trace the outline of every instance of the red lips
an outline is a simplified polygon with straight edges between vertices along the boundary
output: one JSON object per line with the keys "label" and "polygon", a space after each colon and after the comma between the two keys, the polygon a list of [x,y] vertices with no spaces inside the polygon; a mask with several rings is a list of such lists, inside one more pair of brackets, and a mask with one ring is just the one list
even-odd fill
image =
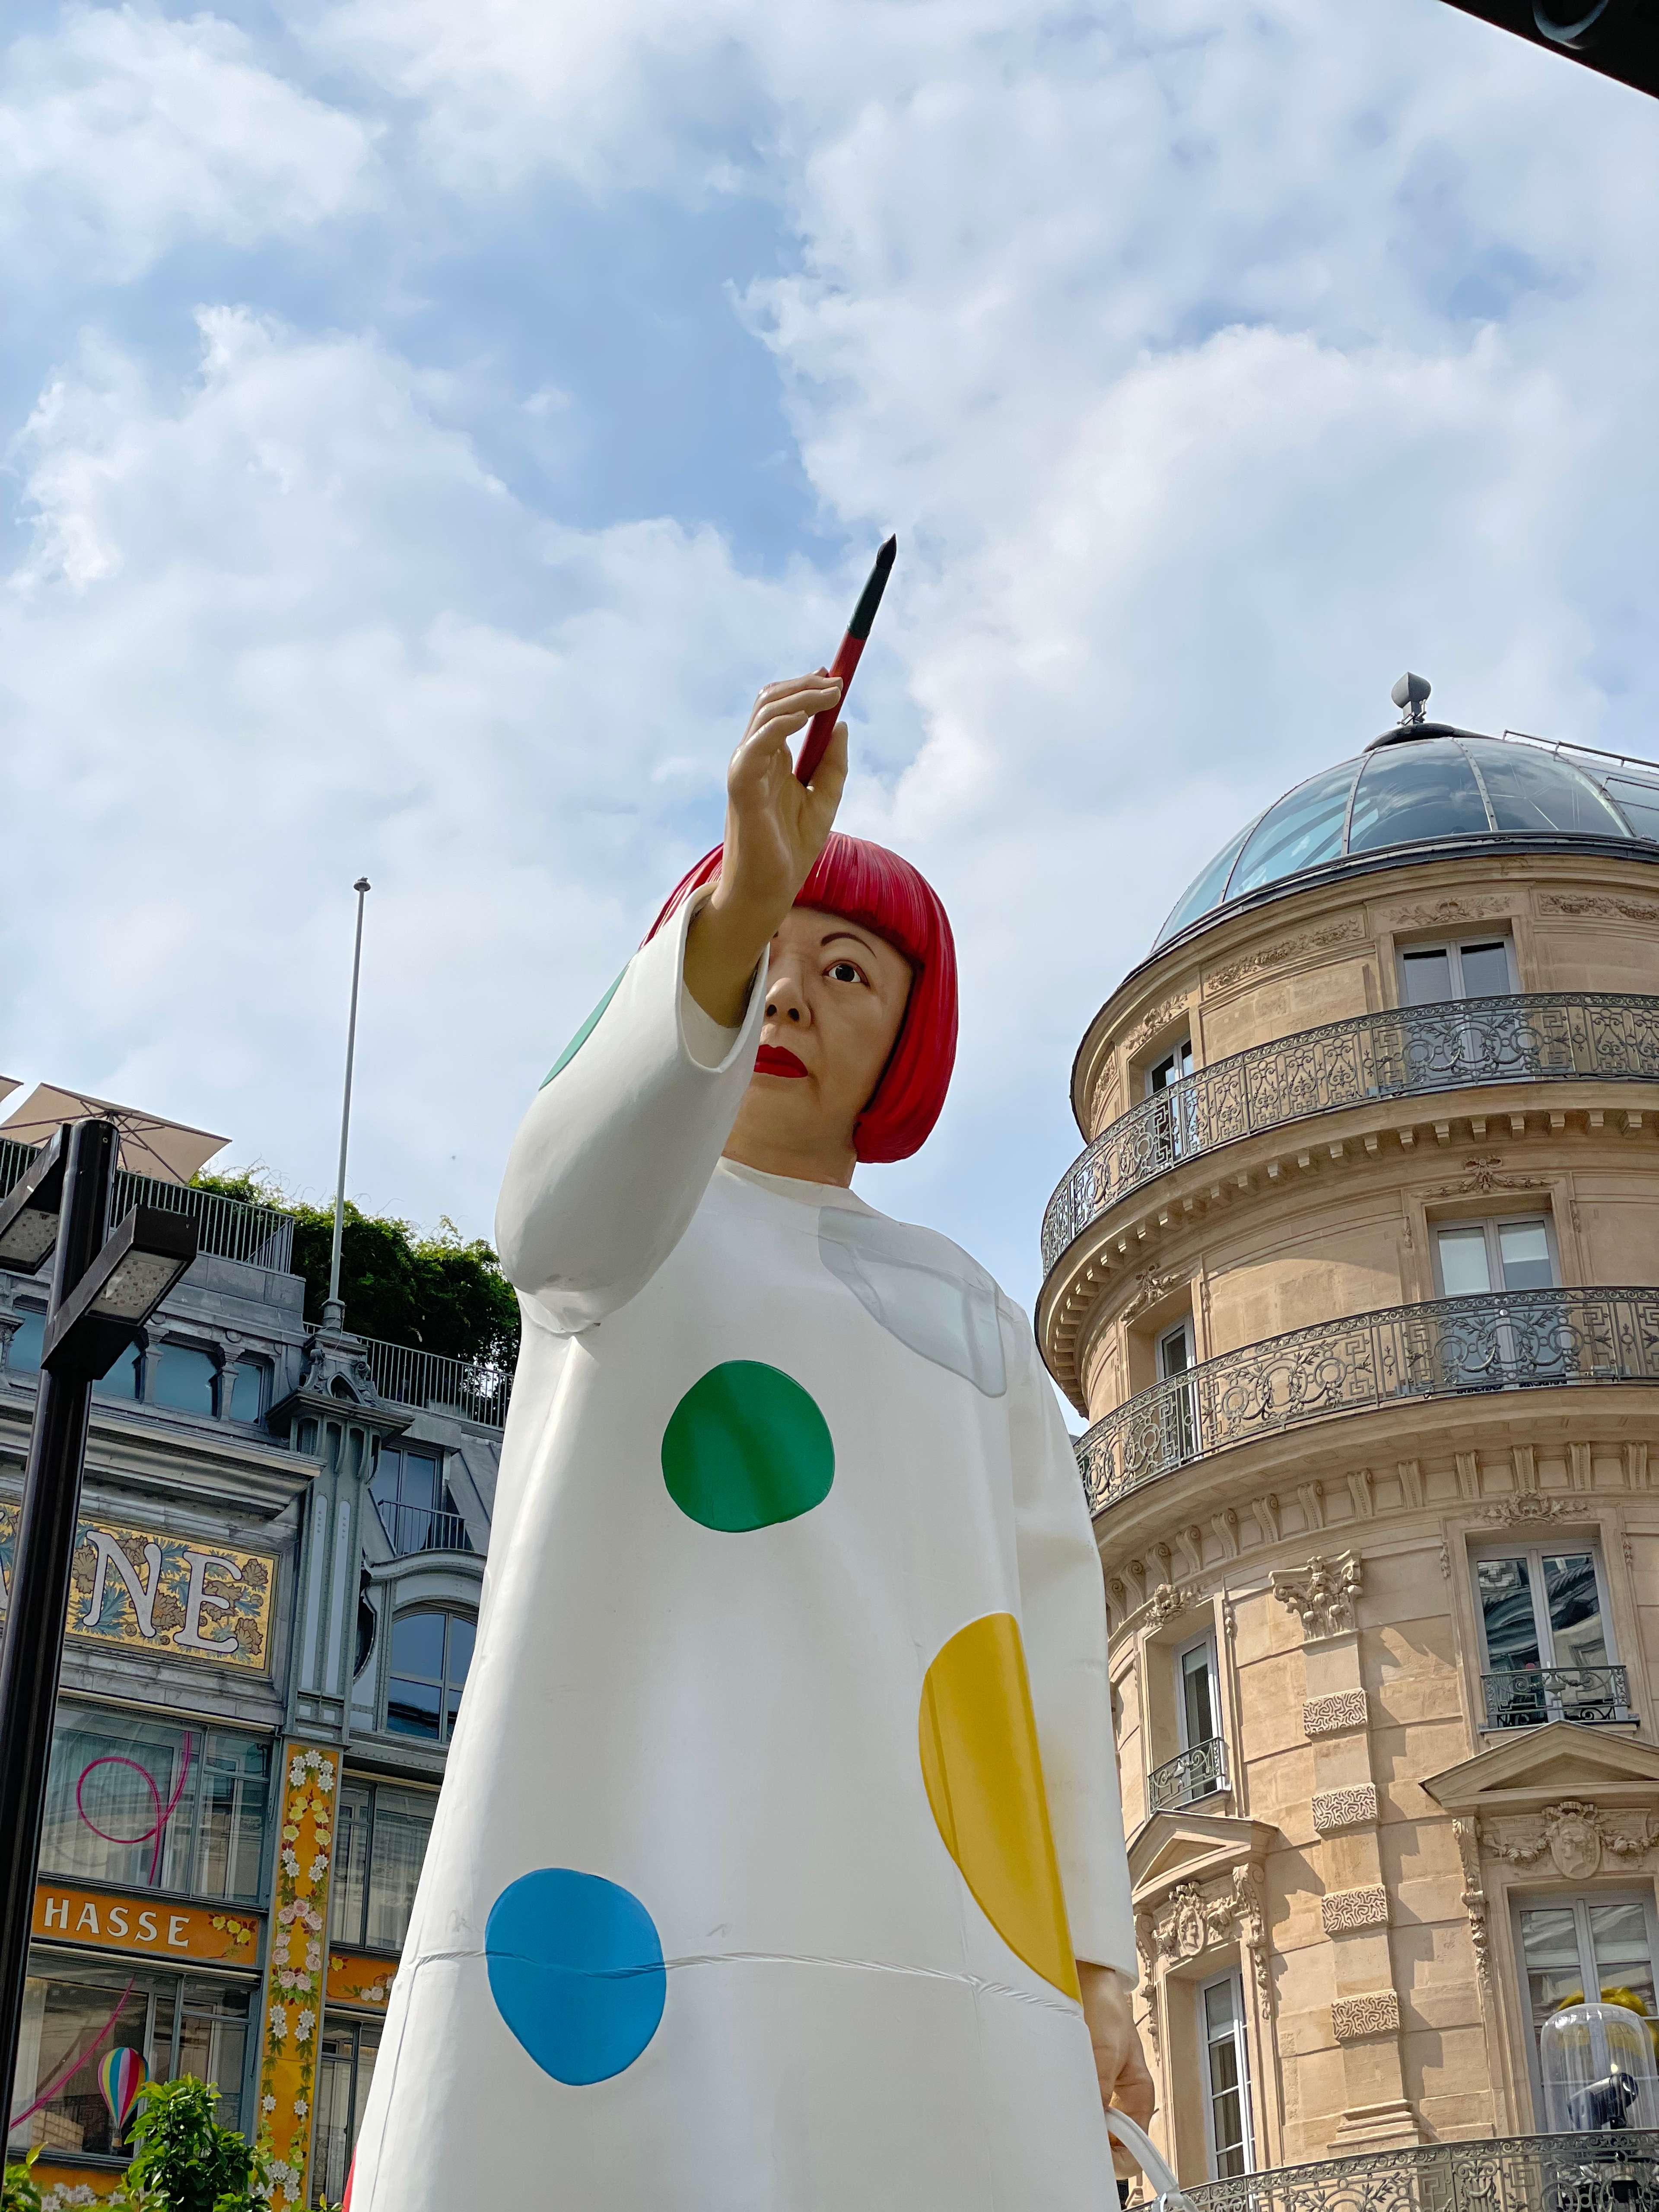
{"label": "red lips", "polygon": [[805,1078],[808,1073],[807,1068],[797,1056],[786,1048],[762,1044],[757,1051],[755,1073],[785,1078]]}

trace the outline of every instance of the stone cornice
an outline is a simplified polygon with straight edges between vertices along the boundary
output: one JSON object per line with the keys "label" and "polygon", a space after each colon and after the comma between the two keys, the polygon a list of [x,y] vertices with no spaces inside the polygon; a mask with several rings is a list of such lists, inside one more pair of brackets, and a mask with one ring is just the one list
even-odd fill
{"label": "stone cornice", "polygon": [[[304,1494],[318,1472],[316,1461],[215,1424],[170,1419],[149,1408],[126,1413],[94,1401],[87,1458],[87,1482],[92,1487],[110,1485],[157,1497],[170,1497],[242,1517],[272,1520]],[[9,1460],[20,1477],[27,1450],[33,1410],[33,1393],[0,1389],[0,1470]]]}

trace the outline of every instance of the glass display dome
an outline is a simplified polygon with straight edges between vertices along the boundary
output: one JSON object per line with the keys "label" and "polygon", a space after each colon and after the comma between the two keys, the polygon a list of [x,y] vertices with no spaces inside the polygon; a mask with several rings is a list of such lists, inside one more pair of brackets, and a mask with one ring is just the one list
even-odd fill
{"label": "glass display dome", "polygon": [[1659,844],[1659,769],[1592,756],[1570,760],[1526,741],[1485,737],[1433,724],[1419,724],[1388,733],[1362,753],[1297,785],[1245,827],[1200,873],[1173,909],[1154,942],[1160,946],[1201,917],[1250,892],[1321,864],[1390,848],[1491,836],[1581,836]]}
{"label": "glass display dome", "polygon": [[1619,2131],[1659,2127],[1659,2062],[1653,2040],[1655,2025],[1638,2009],[1642,2001],[1634,1992],[1613,1993],[1603,1992],[1603,2002],[1568,2002],[1544,2020],[1540,2034],[1540,2065],[1544,2094],[1546,2130],[1551,2133]]}

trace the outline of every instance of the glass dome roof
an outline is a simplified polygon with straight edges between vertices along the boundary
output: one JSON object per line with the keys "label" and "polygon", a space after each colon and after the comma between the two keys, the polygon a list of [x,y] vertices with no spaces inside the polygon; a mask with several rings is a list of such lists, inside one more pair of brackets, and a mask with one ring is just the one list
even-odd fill
{"label": "glass dome roof", "polygon": [[1175,907],[1155,940],[1155,950],[1202,916],[1249,892],[1320,864],[1391,848],[1488,836],[1559,836],[1644,841],[1659,846],[1659,769],[1595,757],[1572,762],[1529,744],[1419,725],[1301,783],[1249,823],[1203,870]]}

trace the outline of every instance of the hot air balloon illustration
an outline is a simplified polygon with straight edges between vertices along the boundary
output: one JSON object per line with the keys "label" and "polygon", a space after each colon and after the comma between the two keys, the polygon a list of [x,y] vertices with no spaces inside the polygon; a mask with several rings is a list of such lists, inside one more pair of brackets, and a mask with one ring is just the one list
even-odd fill
{"label": "hot air balloon illustration", "polygon": [[148,2079],[148,2068],[143,2055],[136,2049],[121,2045],[111,2051],[100,2063],[97,2071],[98,2083],[112,2122],[112,2147],[120,2143],[135,2104]]}

